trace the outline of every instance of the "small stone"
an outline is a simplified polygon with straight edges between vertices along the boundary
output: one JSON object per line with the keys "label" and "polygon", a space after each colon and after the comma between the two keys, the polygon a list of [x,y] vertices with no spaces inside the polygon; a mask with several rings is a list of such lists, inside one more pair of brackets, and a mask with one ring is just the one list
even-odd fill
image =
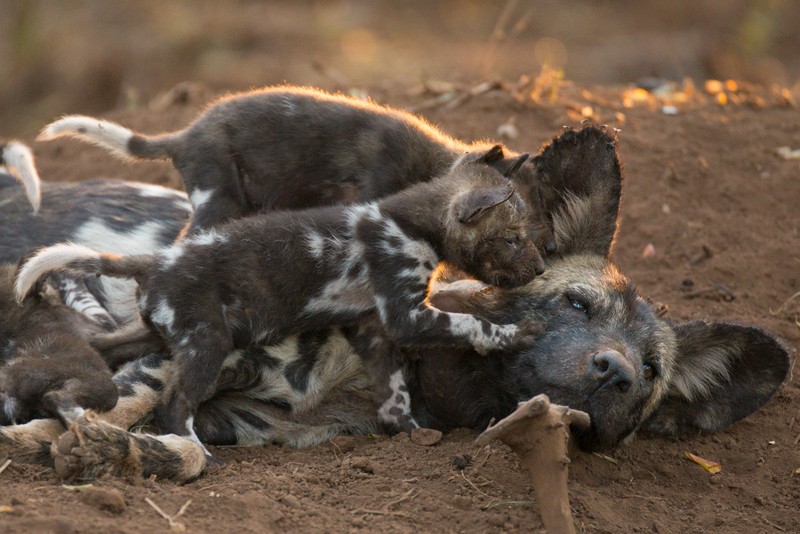
{"label": "small stone", "polygon": [[350,436],[337,436],[330,439],[331,446],[337,451],[345,454],[353,451],[357,447],[356,439]]}
{"label": "small stone", "polygon": [[417,428],[412,430],[411,435],[411,441],[416,444],[422,446],[432,446],[438,444],[441,440],[443,435],[442,432],[434,429],[422,428]]}
{"label": "small stone", "polygon": [[301,504],[299,500],[295,496],[291,494],[287,494],[279,499],[281,503],[288,507],[297,509],[301,508]]}
{"label": "small stone", "polygon": [[471,498],[464,496],[458,495],[454,495],[451,499],[452,506],[460,510],[466,511],[472,509],[473,502]]}
{"label": "small stone", "polygon": [[90,487],[79,491],[79,500],[83,503],[98,509],[106,511],[115,514],[120,514],[125,511],[126,505],[123,494],[119,490],[94,487]]}
{"label": "small stone", "polygon": [[468,454],[458,454],[453,457],[452,463],[455,468],[459,470],[463,470],[470,465],[472,460],[472,456]]}
{"label": "small stone", "polygon": [[375,463],[370,459],[366,457],[352,457],[350,462],[352,467],[359,470],[369,474],[374,474],[378,469]]}
{"label": "small stone", "polygon": [[648,243],[644,248],[642,252],[642,257],[644,258],[648,258],[656,256],[656,250],[655,246],[651,243]]}

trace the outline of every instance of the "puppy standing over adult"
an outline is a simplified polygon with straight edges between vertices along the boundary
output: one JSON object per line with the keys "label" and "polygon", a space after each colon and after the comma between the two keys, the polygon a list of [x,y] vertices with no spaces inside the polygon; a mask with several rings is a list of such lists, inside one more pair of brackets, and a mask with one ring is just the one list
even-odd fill
{"label": "puppy standing over adult", "polygon": [[[265,210],[292,209],[375,200],[446,173],[456,163],[486,152],[493,143],[466,144],[450,137],[415,115],[361,100],[308,88],[278,86],[224,97],[214,103],[184,130],[155,136],[142,135],[112,122],[84,116],[67,116],[46,126],[38,137],[42,141],[70,135],[101,146],[123,158],[170,159],[181,174],[194,209],[188,235],[229,220]],[[531,234],[538,246],[553,250],[555,243],[544,218],[533,165],[524,165],[513,177],[514,186],[532,210]],[[507,152],[490,163],[504,174],[516,164],[518,155]],[[533,261],[539,271],[544,267],[538,252]]]}
{"label": "puppy standing over adult", "polygon": [[[515,287],[533,280],[535,248],[528,236],[529,211],[506,177],[486,164],[498,155],[494,148],[477,161],[458,164],[448,175],[413,187],[377,202],[354,206],[268,214],[238,220],[182,241],[157,255],[124,257],[106,256],[83,247],[60,245],[44,250],[22,268],[17,283],[18,296],[23,297],[44,275],[61,266],[96,270],[103,274],[136,278],[140,285],[139,306],[144,318],[156,328],[176,357],[178,371],[155,418],[164,431],[192,436],[192,415],[217,377],[224,358],[233,350],[257,343],[274,343],[292,334],[350,322],[376,310],[391,338],[401,343],[453,346],[485,353],[497,349],[511,349],[530,343],[539,330],[537,322],[525,320],[518,325],[500,326],[470,315],[444,313],[425,304],[428,283],[435,266],[443,259],[492,286]],[[522,156],[508,171],[512,174],[528,156]]]}

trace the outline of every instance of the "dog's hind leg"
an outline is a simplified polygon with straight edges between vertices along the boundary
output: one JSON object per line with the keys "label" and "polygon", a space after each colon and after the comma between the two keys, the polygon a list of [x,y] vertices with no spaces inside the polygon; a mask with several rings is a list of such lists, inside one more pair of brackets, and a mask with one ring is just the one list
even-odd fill
{"label": "dog's hind leg", "polygon": [[36,419],[24,424],[5,426],[0,427],[0,458],[6,457],[18,463],[31,463],[52,466],[53,462],[50,452],[52,442],[56,440],[64,431],[64,426],[56,419]]}

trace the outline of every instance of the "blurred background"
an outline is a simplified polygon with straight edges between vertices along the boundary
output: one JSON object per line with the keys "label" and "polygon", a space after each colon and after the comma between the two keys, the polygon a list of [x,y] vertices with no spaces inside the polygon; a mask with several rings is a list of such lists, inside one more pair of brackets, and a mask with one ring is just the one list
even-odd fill
{"label": "blurred background", "polygon": [[649,77],[679,80],[731,79],[793,87],[800,79],[800,1],[786,0],[412,0],[401,1],[295,0],[256,1],[252,0],[0,0],[0,136],[28,136],[56,115],[75,112],[96,114],[117,106],[138,107],[183,81],[192,80],[212,91],[239,89],[284,82],[327,87],[365,87],[409,88],[426,80],[475,82],[534,75],[546,67],[580,84],[627,84]]}

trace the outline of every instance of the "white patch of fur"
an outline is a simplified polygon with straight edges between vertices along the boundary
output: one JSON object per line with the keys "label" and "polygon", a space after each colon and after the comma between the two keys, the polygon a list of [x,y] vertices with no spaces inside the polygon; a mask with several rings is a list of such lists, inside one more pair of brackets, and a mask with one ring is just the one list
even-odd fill
{"label": "white patch of fur", "polygon": [[16,298],[19,302],[28,294],[37,281],[50,272],[63,267],[74,261],[95,258],[99,258],[101,254],[85,246],[69,243],[64,243],[42,249],[32,258],[26,262],[18,274],[15,285]]}
{"label": "white patch of fur", "polygon": [[128,149],[128,142],[134,135],[132,131],[116,123],[86,116],[76,115],[63,117],[46,126],[40,133],[36,140],[44,141],[66,136],[78,138],[106,149],[116,156],[125,159],[130,158],[130,153]]}
{"label": "white patch of fur", "polygon": [[343,274],[338,278],[327,283],[318,295],[310,299],[304,307],[304,311],[309,314],[325,312],[360,313],[371,310],[374,306],[374,300],[369,282],[366,274],[362,272],[360,276],[354,279],[350,278]]}
{"label": "white patch of fur", "polygon": [[162,269],[169,269],[175,264],[185,251],[185,244],[181,242],[163,249],[159,253],[162,259],[161,266]]}
{"label": "white patch of fur", "polygon": [[185,425],[188,436],[190,440],[200,446],[203,450],[205,455],[212,458],[211,454],[202,443],[199,438],[196,434],[194,428],[194,416],[189,416],[186,421]]}
{"label": "white patch of fur", "polygon": [[33,156],[29,148],[25,145],[15,141],[11,141],[5,147],[2,152],[2,158],[9,173],[20,182],[24,189],[28,200],[32,206],[34,214],[38,213],[41,201],[41,182],[37,171],[35,165]]}
{"label": "white patch of fur", "polygon": [[199,234],[193,236],[186,241],[186,243],[193,245],[207,246],[223,240],[224,236],[221,236],[216,230],[212,229],[208,229]]}
{"label": "white patch of fur", "polygon": [[[411,407],[410,396],[408,392],[401,390],[401,386],[405,385],[401,369],[390,375],[389,386],[392,392],[390,396],[381,406],[378,411],[379,418],[383,422],[396,427],[399,427],[400,422],[398,417],[390,413],[391,409],[395,407],[402,409],[402,414],[410,418],[414,426],[419,426],[411,416]],[[401,396],[402,402],[396,401],[397,396]]]}
{"label": "white patch of fur", "polygon": [[174,325],[175,315],[174,309],[167,303],[166,298],[163,298],[156,307],[153,313],[151,314],[150,319],[153,323],[163,327],[167,330],[168,333],[172,333]]}
{"label": "white patch of fur", "polygon": [[203,189],[195,188],[189,196],[190,201],[196,212],[198,210],[210,200],[215,191],[214,189]]}
{"label": "white patch of fur", "polygon": [[94,217],[80,226],[73,234],[72,241],[95,249],[110,253],[130,255],[137,254],[149,254],[163,247],[162,236],[164,225],[156,221],[148,221],[127,232],[119,232],[107,225],[103,218]]}
{"label": "white patch of fur", "polygon": [[13,421],[16,417],[18,401],[15,397],[8,397],[3,404],[3,410],[7,420]]}
{"label": "white patch of fur", "polygon": [[305,234],[305,236],[308,250],[312,258],[320,260],[324,257],[325,239],[321,234],[313,230],[311,230]]}
{"label": "white patch of fur", "polygon": [[59,408],[58,411],[62,418],[67,421],[74,421],[84,416],[86,412],[84,409],[78,406],[75,406],[68,409],[63,409]]}
{"label": "white patch of fur", "polygon": [[510,341],[517,332],[517,328],[514,324],[506,325],[501,325],[491,324],[491,334],[487,336],[483,331],[480,321],[475,317],[469,314],[453,313],[448,313],[450,320],[450,332],[457,337],[466,337],[478,354],[485,355],[492,350],[501,348]]}

